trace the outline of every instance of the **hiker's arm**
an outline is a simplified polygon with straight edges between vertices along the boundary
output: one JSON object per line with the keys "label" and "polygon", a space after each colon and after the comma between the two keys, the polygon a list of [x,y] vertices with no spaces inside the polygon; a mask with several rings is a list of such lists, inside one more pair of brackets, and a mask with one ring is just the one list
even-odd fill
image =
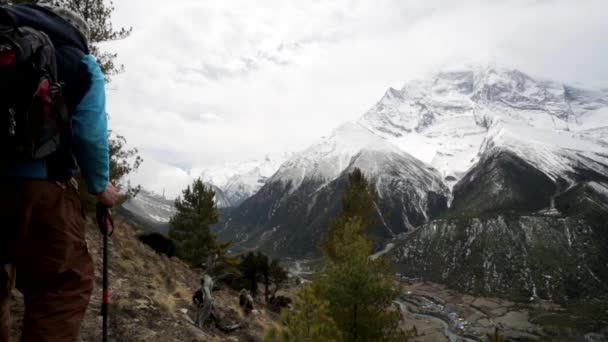
{"label": "hiker's arm", "polygon": [[93,56],[87,55],[82,59],[91,75],[91,86],[77,107],[72,117],[73,146],[75,155],[88,190],[91,194],[98,194],[103,192],[109,184],[109,154],[107,120],[107,115],[105,109],[105,88],[104,76]]}

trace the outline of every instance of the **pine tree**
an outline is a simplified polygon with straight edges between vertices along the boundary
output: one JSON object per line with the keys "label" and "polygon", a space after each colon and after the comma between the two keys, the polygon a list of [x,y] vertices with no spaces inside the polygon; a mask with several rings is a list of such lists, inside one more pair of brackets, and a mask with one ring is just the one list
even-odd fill
{"label": "pine tree", "polygon": [[209,275],[213,276],[216,281],[229,284],[242,276],[240,270],[240,255],[229,255],[229,248],[233,242],[231,241],[230,241],[216,243],[217,247],[215,253],[216,257],[212,265],[206,265],[207,267],[206,271]]}
{"label": "pine tree", "polygon": [[405,336],[399,328],[400,313],[392,308],[392,301],[399,296],[397,278],[386,260],[380,258],[373,260],[369,258],[372,250],[372,242],[368,231],[372,224],[371,216],[375,209],[376,191],[359,169],[355,169],[349,177],[342,199],[342,209],[339,215],[330,225],[331,229],[323,239],[322,249],[325,265],[324,270],[317,274],[313,282],[321,300],[329,301],[329,312],[346,341],[379,341],[404,340]]}
{"label": "pine tree", "polygon": [[169,233],[169,237],[174,240],[177,245],[177,253],[179,257],[195,264],[200,264],[206,262],[208,258],[218,254],[219,246],[214,235],[211,231],[210,226],[218,222],[218,213],[214,199],[215,193],[212,189],[204,184],[200,178],[194,181],[192,185],[183,190],[182,195],[175,200],[176,213],[171,219],[170,223],[171,229]]}
{"label": "pine tree", "polygon": [[250,252],[242,256],[240,266],[240,270],[245,280],[247,288],[250,290],[253,296],[257,295],[258,287],[258,282],[262,276],[260,275],[261,267],[260,262],[262,258],[259,257],[259,252],[258,254]]}
{"label": "pine tree", "polygon": [[347,221],[353,218],[360,218],[362,232],[366,232],[375,224],[373,216],[376,211],[375,199],[376,197],[376,191],[373,185],[369,182],[360,169],[355,168],[348,177],[348,181],[342,194],[341,209],[338,217],[331,220],[327,231],[325,234],[321,243],[321,251],[326,258],[335,259],[335,240],[339,238],[340,233]]}
{"label": "pine tree", "polygon": [[267,335],[264,341],[269,342],[313,342],[320,341],[335,342],[344,341],[341,336],[339,331],[329,312],[329,304],[327,301],[320,299],[311,285],[307,285],[301,290],[297,294],[294,299],[294,311],[283,310],[282,319],[284,325],[284,329],[272,329]]}
{"label": "pine tree", "polygon": [[346,222],[334,241],[334,254],[331,258],[325,257],[325,269],[315,278],[314,283],[317,288],[321,298],[328,300],[330,304],[330,312],[342,334],[347,341],[383,341],[398,340],[404,337],[399,329],[400,313],[392,308],[392,301],[399,296],[397,288],[397,279],[389,264],[381,258],[372,261],[369,257],[372,245],[361,218],[355,217]]}
{"label": "pine tree", "polygon": [[[258,282],[262,282],[264,286],[264,292],[265,302],[269,303],[270,298],[275,296],[281,285],[281,284],[287,280],[287,272],[280,265],[277,259],[272,260],[267,256],[260,252],[250,252],[241,256],[240,269],[244,282],[240,282],[239,284],[244,284],[247,289],[249,289],[254,296],[258,293]],[[275,289],[271,289],[273,284]]]}

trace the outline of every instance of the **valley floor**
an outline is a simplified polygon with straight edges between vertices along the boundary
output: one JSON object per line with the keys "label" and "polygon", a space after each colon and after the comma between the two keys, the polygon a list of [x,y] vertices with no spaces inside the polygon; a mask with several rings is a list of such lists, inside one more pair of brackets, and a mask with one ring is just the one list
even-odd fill
{"label": "valley floor", "polygon": [[494,327],[498,327],[500,331],[508,340],[523,341],[608,341],[608,304],[604,303],[573,305],[566,307],[553,303],[541,301],[534,301],[524,304],[496,298],[478,297],[458,293],[438,284],[419,282],[405,284],[403,295],[396,302],[403,314],[404,319],[403,328],[410,329],[416,327],[419,336],[413,340],[422,342],[431,341],[477,341],[486,334],[494,332]]}
{"label": "valley floor", "polygon": [[[481,297],[463,294],[436,283],[404,280],[402,287],[402,296],[394,301],[402,313],[402,328],[410,330],[415,327],[419,335],[412,341],[421,342],[439,342],[443,341],[456,342],[477,342],[487,334],[494,332],[495,327],[510,341],[563,341],[604,342],[608,341],[608,302],[588,303],[564,306],[549,301],[535,300],[525,303],[519,303],[499,298]],[[310,281],[314,269],[320,268],[321,260],[290,260],[286,265],[292,275],[306,281]]]}

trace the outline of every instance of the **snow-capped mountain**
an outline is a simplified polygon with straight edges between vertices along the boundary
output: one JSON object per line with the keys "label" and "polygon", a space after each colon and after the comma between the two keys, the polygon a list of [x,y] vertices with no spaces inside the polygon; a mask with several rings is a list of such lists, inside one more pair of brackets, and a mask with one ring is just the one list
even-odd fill
{"label": "snow-capped mountain", "polygon": [[220,189],[225,198],[225,204],[217,206],[224,207],[235,207],[239,205],[246,199],[250,197],[257,192],[278,169],[283,162],[289,158],[289,153],[274,155],[267,155],[262,159],[236,163],[229,163],[218,167],[206,169],[202,171],[201,176],[204,181],[215,186]]}
{"label": "snow-capped mountain", "polygon": [[547,172],[555,173],[566,172],[569,167],[563,163],[563,156],[550,160],[555,151],[577,151],[594,154],[598,158],[597,153],[605,152],[608,139],[608,93],[584,90],[549,81],[538,81],[518,71],[495,68],[481,68],[467,71],[439,73],[426,80],[409,82],[400,90],[389,89],[381,100],[360,119],[359,123],[421,160],[435,167],[453,184],[473,165],[477,162],[485,150],[499,145],[514,149]]}
{"label": "snow-capped mountain", "polygon": [[363,169],[376,186],[379,197],[377,204],[379,226],[375,228],[375,234],[385,238],[391,238],[413,227],[423,223],[446,209],[448,189],[443,185],[439,172],[374,135],[358,124],[344,124],[333,135],[286,162],[259,192],[222,218],[218,228],[219,238],[232,240],[243,247],[264,249],[276,254],[299,256],[314,254],[330,218],[337,214],[340,206],[341,190],[354,168]]}
{"label": "snow-capped mountain", "polygon": [[[292,182],[294,190],[306,179],[334,180],[347,166],[351,158],[363,148],[370,145],[389,144],[431,166],[439,171],[448,184],[455,184],[478,160],[485,150],[499,146],[515,150],[555,177],[561,172],[562,177],[570,170],[565,159],[576,159],[576,154],[581,153],[589,158],[603,160],[602,152],[606,153],[608,141],[608,93],[583,90],[548,81],[537,81],[519,71],[494,68],[436,74],[429,79],[408,82],[401,90],[389,89],[380,101],[355,123],[347,123],[337,128],[330,137],[326,138],[284,163],[270,181]],[[562,155],[551,159],[555,153]]]}
{"label": "snow-capped mountain", "polygon": [[[200,174],[203,181],[215,191],[215,200],[218,208],[228,208],[237,206],[258,191],[289,156],[289,153],[279,155],[269,155],[260,160],[252,160],[240,163],[231,163],[218,167],[206,169]],[[168,199],[163,196],[143,189],[135,198],[129,200],[121,206],[121,212],[128,216],[133,220],[143,226],[148,226],[152,230],[167,233],[170,219],[175,213],[174,199]]]}
{"label": "snow-capped mountain", "polygon": [[[219,225],[220,236],[251,248],[263,248],[272,253],[294,256],[316,253],[317,243],[331,216],[338,210],[332,201],[339,202],[339,191],[348,172],[355,166],[360,167],[376,185],[378,191],[380,218],[390,214],[391,223],[383,222],[388,237],[402,233],[431,220],[447,210],[447,202],[467,184],[475,184],[475,165],[490,166],[489,156],[504,157],[514,155],[521,163],[524,176],[531,169],[537,170],[554,183],[554,192],[566,189],[595,175],[608,176],[608,92],[585,90],[550,81],[536,80],[516,70],[486,67],[458,71],[437,73],[425,79],[408,82],[401,90],[389,89],[381,99],[357,121],[337,127],[332,134],[286,161],[258,193],[246,201]],[[550,207],[554,193],[541,206]],[[501,179],[494,179],[491,186],[500,187]],[[499,176],[509,175],[507,170]]]}

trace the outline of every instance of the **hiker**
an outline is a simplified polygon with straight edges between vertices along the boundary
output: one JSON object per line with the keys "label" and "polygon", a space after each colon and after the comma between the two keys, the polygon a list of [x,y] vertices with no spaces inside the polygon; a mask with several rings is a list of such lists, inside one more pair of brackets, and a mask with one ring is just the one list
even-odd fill
{"label": "hiker", "polygon": [[[10,295],[13,285],[24,295],[25,309],[21,338],[22,342],[35,341],[72,342],[79,340],[80,326],[93,288],[94,267],[85,242],[85,222],[82,214],[77,182],[73,178],[78,168],[89,192],[95,195],[98,201],[111,208],[117,202],[118,192],[109,181],[109,156],[107,122],[105,108],[104,75],[88,47],[89,27],[81,16],[65,8],[28,4],[0,6],[0,127],[2,188],[0,199],[0,342],[10,341]],[[41,144],[28,144],[33,141]]]}

